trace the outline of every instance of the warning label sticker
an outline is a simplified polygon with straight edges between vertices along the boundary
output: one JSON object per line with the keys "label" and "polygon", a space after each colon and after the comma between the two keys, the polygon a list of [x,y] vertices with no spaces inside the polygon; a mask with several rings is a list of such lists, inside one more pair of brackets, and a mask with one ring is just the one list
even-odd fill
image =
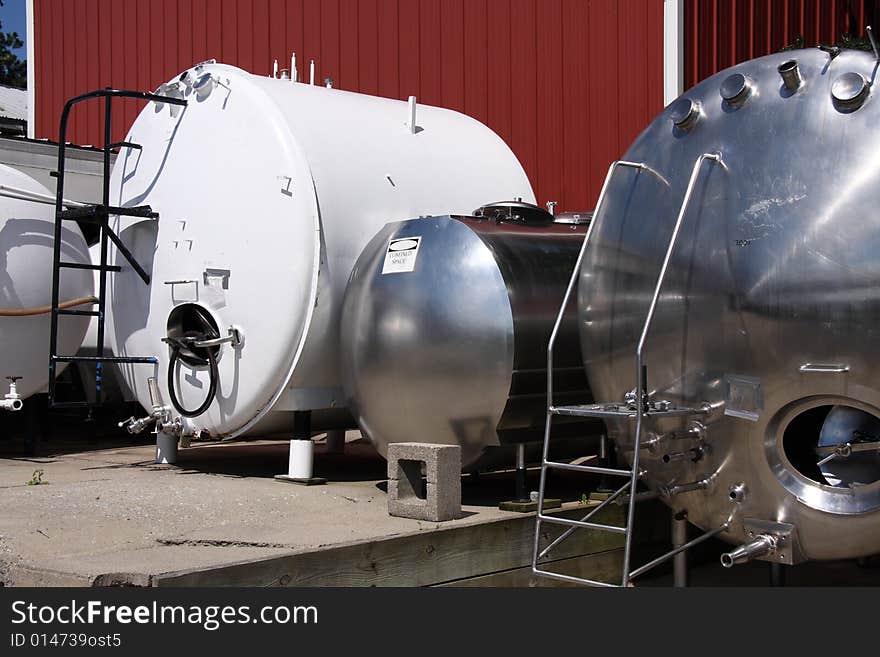
{"label": "warning label sticker", "polygon": [[417,257],[421,239],[421,237],[410,237],[391,240],[387,248],[382,271],[382,274],[402,273],[413,272],[415,267]]}

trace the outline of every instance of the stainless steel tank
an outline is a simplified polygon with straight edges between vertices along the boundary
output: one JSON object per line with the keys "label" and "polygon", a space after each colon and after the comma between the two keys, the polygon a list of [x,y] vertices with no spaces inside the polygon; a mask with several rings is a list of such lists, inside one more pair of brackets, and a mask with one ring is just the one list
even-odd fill
{"label": "stainless steel tank", "polygon": [[[482,217],[440,216],[389,223],[366,246],[351,274],[343,304],[341,358],[346,401],[362,429],[384,456],[388,443],[411,441],[461,445],[463,468],[480,467],[505,453],[502,447],[541,440],[545,416],[546,382],[546,344],[584,235],[585,225],[555,223],[549,214],[522,203],[492,205],[481,210]],[[566,355],[557,363],[556,384],[562,399],[581,400],[589,392],[578,346],[576,310],[572,304],[560,337]],[[575,423],[560,425],[559,438],[590,433],[590,425]]]}
{"label": "stainless steel tank", "polygon": [[[879,64],[866,52],[811,49],[788,52],[747,62],[702,82],[664,110],[624,155],[624,160],[645,164],[659,175],[623,166],[612,176],[580,274],[579,297],[580,336],[591,388],[597,400],[620,402],[636,385],[635,351],[674,225],[684,204],[681,228],[646,342],[647,390],[652,400],[708,410],[707,415],[649,421],[639,456],[644,480],[676,510],[686,510],[688,519],[707,531],[730,523],[722,538],[745,546],[724,556],[725,566],[756,557],[781,563],[855,557],[880,553],[880,379],[875,369],[874,343],[880,323],[880,224],[875,203],[880,202],[880,140],[877,136],[880,102],[872,85]],[[613,421],[608,428],[625,458],[632,459],[634,426]],[[697,166],[689,202],[683,203],[695,166],[703,154],[720,157]]]}

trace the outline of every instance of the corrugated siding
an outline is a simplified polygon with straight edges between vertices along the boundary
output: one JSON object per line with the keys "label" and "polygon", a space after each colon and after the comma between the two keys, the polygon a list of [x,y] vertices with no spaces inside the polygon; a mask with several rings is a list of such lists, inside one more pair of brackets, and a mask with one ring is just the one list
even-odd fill
{"label": "corrugated siding", "polygon": [[[295,50],[302,75],[308,75],[308,61],[315,58],[317,81],[330,77],[338,88],[403,99],[412,94],[422,102],[461,110],[488,124],[508,142],[522,162],[542,201],[559,200],[565,210],[592,208],[610,161],[620,156],[662,106],[663,1],[652,0],[35,0],[36,136],[56,139],[59,114],[65,100],[79,93],[105,86],[150,90],[196,62],[212,58],[261,74],[269,74],[274,57],[284,68]],[[101,144],[101,109],[96,105],[74,117],[69,138],[76,143]],[[116,138],[121,138],[140,108],[130,101],[114,115]]]}
{"label": "corrugated siding", "polygon": [[719,71],[746,60],[776,52],[794,43],[798,36],[803,37],[806,46],[837,43],[843,33],[864,37],[864,26],[872,24],[880,13],[880,2],[869,0],[685,0],[685,86],[689,87]]}

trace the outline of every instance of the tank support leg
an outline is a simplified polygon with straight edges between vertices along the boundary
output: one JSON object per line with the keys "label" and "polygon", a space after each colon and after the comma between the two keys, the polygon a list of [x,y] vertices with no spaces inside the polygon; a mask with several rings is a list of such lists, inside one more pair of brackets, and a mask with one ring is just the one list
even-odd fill
{"label": "tank support leg", "polygon": [[24,438],[24,452],[25,456],[33,456],[37,455],[39,445],[42,431],[39,419],[37,406],[39,401],[43,401],[35,396],[25,403],[25,410],[26,416]]}
{"label": "tank support leg", "polygon": [[[610,440],[606,435],[602,435],[600,439],[599,448],[599,463],[600,467],[609,468],[613,468],[612,455],[612,448]],[[596,489],[600,493],[612,493],[616,488],[608,475],[602,475]]]}
{"label": "tank support leg", "polygon": [[[687,515],[686,511],[678,512],[672,512],[672,544],[673,548],[678,548],[684,545],[688,542],[687,533],[688,526]],[[688,571],[687,552],[683,551],[675,555],[673,562],[673,579],[674,587],[679,588],[684,588],[688,586]]]}
{"label": "tank support leg", "polygon": [[178,459],[178,453],[179,439],[178,435],[163,431],[159,431],[156,435],[157,436],[156,453],[156,464],[176,464]]}
{"label": "tank support leg", "polygon": [[779,563],[772,562],[769,564],[770,568],[770,587],[785,587],[786,583],[786,565]]}
{"label": "tank support leg", "polygon": [[330,454],[344,454],[345,448],[345,440],[346,432],[343,430],[333,430],[326,433],[326,448],[325,453]]}
{"label": "tank support leg", "polygon": [[[515,499],[499,503],[500,510],[528,513],[537,511],[537,501],[532,501],[528,485],[526,462],[526,443],[517,443],[515,447]],[[545,498],[543,506],[544,510],[561,506],[561,500]]]}
{"label": "tank support leg", "polygon": [[516,462],[515,485],[515,497],[514,502],[523,503],[527,503],[531,501],[529,495],[527,482],[526,456],[524,443],[518,443],[516,446]]}
{"label": "tank support leg", "polygon": [[311,411],[295,411],[294,416],[293,439],[296,440],[311,440]]}
{"label": "tank support leg", "polygon": [[276,480],[308,486],[326,484],[326,479],[313,476],[313,448],[311,424],[311,411],[294,411],[293,439],[290,441],[288,470],[287,474],[275,475]]}

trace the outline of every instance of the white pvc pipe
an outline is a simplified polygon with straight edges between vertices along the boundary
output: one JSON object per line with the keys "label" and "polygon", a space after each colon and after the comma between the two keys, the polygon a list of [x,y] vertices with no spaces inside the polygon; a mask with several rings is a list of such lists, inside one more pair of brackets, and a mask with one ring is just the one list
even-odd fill
{"label": "white pvc pipe", "polygon": [[311,479],[313,471],[313,442],[309,439],[304,440],[290,440],[288,477],[294,479]]}
{"label": "white pvc pipe", "polygon": [[314,85],[315,81],[315,62],[313,58],[310,62],[310,85]]}

